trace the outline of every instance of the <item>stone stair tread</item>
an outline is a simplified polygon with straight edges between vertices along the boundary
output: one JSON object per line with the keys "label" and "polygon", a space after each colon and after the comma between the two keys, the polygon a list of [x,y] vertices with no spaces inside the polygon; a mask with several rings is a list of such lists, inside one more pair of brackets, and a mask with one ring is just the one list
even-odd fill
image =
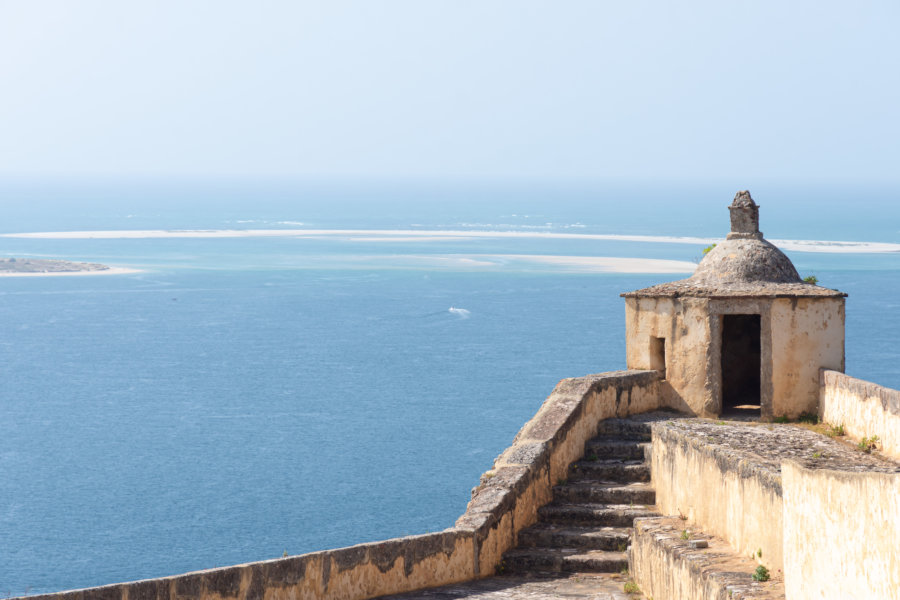
{"label": "stone stair tread", "polygon": [[647,464],[643,459],[637,458],[599,458],[595,460],[585,458],[572,463],[580,468],[601,467],[608,467],[621,465],[624,466],[642,466]]}
{"label": "stone stair tread", "polygon": [[580,548],[518,548],[507,552],[504,556],[504,564],[513,571],[519,571],[596,572],[616,572],[627,565],[627,556],[624,552],[597,550],[587,550]]}
{"label": "stone stair tread", "polygon": [[580,479],[577,481],[569,482],[554,487],[554,491],[560,488],[593,488],[606,490],[625,489],[629,490],[656,491],[650,482],[639,482],[641,481],[627,482],[593,479]]}
{"label": "stone stair tread", "polygon": [[570,524],[557,524],[549,522],[540,522],[519,532],[518,537],[520,547],[536,548],[557,547],[569,547],[588,548],[600,550],[609,550],[618,549],[624,544],[630,543],[632,532],[632,527],[578,525]]}
{"label": "stone stair tread", "polygon": [[642,505],[616,504],[584,503],[579,504],[559,502],[554,502],[539,509],[539,517],[541,522],[547,522],[557,524],[573,524],[593,526],[630,526],[634,518],[658,516],[654,506]]}
{"label": "stone stair tread", "polygon": [[626,458],[643,460],[647,457],[650,445],[648,441],[625,440],[618,438],[594,438],[585,443],[585,456],[589,457],[595,454],[598,459],[603,458]]}
{"label": "stone stair tread", "polygon": [[632,482],[628,483],[604,481],[592,479],[585,479],[567,483],[553,487],[553,498],[572,503],[589,503],[654,504],[656,500],[655,490],[649,482]]}
{"label": "stone stair tread", "polygon": [[630,535],[631,531],[631,527],[596,526],[598,527],[567,525],[560,525],[552,523],[548,523],[538,522],[525,530],[539,530],[562,531],[566,531],[578,533],[610,533]]}

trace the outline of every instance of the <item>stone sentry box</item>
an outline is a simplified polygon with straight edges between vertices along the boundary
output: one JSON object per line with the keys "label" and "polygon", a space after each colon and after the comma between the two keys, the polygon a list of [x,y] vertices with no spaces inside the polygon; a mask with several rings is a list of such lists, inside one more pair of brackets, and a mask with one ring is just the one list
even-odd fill
{"label": "stone sentry box", "polygon": [[793,419],[805,412],[817,412],[819,368],[844,371],[845,293],[803,282],[789,259],[759,232],[759,208],[747,191],[740,191],[731,205],[731,233],[705,256],[690,278],[622,294],[626,302],[627,368],[658,370],[665,379],[660,386],[663,405],[705,417],[733,414],[759,415],[765,421],[782,415]]}

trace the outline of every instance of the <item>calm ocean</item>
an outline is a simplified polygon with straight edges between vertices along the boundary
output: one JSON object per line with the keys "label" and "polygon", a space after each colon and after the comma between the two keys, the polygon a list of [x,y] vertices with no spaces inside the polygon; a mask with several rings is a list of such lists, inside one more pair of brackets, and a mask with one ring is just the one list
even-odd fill
{"label": "calm ocean", "polygon": [[[704,244],[588,238],[587,234],[721,238],[729,228],[727,207],[737,188],[711,184],[557,186],[181,184],[19,184],[0,185],[1,233],[96,230],[209,229],[368,229],[395,233],[278,237],[126,239],[38,239],[0,237],[0,256],[52,257],[140,269],[139,273],[109,276],[0,278],[0,596],[54,591],[172,574],[447,528],[463,512],[472,487],[561,378],[624,368],[624,306],[619,293],[688,274],[590,272],[580,262],[546,257],[621,257],[696,262]],[[767,239],[878,242],[883,246],[847,245],[825,252],[787,250],[802,275],[816,274],[821,285],[847,291],[847,370],[851,375],[900,388],[900,190],[872,187],[816,188],[772,184],[753,189]],[[516,231],[522,237],[437,237],[433,231]]]}

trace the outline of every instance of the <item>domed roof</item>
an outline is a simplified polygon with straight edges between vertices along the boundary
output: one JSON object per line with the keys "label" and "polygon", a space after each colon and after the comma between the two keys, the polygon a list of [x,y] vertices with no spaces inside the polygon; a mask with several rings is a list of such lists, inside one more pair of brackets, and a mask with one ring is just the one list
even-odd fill
{"label": "domed roof", "polygon": [[764,239],[759,229],[759,207],[753,200],[748,191],[740,191],[729,208],[731,215],[731,231],[723,242],[719,243],[707,253],[692,276],[687,279],[654,286],[622,295],[628,297],[681,296],[724,297],[739,296],[776,297],[846,296],[841,292],[803,282],[789,258],[775,246]]}
{"label": "domed roof", "polygon": [[803,283],[790,259],[774,245],[763,239],[728,239],[716,245],[703,259],[689,280],[700,284],[709,285],[734,284],[760,282],[783,283]]}

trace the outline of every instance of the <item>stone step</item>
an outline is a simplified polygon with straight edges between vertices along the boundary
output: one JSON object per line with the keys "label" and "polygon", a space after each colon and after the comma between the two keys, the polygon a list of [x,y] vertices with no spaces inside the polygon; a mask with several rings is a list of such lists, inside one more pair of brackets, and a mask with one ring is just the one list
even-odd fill
{"label": "stone step", "polygon": [[622,482],[649,482],[651,478],[650,466],[641,460],[606,459],[606,460],[589,461],[583,460],[572,464],[569,471],[569,482],[587,479]]}
{"label": "stone step", "polygon": [[540,522],[561,525],[576,525],[602,527],[631,527],[635,518],[640,517],[653,517],[658,516],[653,507],[642,505],[616,504],[575,504],[556,501],[538,509]]}
{"label": "stone step", "polygon": [[632,460],[650,460],[650,443],[633,440],[623,440],[619,438],[598,437],[590,440],[585,444],[585,452],[583,460],[590,461],[618,458]]}
{"label": "stone step", "polygon": [[600,436],[614,437],[622,439],[642,440],[649,441],[651,438],[651,428],[649,423],[637,421],[629,419],[612,418],[599,422],[597,433]]}
{"label": "stone step", "polygon": [[539,523],[519,532],[518,537],[519,547],[528,547],[579,548],[610,551],[624,551],[630,543],[632,528],[628,527],[588,527],[568,525],[558,525],[551,523]]}
{"label": "stone step", "polygon": [[615,573],[627,568],[628,563],[626,552],[611,552],[599,550],[560,549],[554,548],[522,548],[507,552],[503,558],[503,571],[513,573],[560,572],[600,572]]}
{"label": "stone step", "polygon": [[610,482],[590,480],[581,480],[576,482],[554,486],[553,491],[554,501],[568,503],[626,504],[647,505],[655,504],[655,489],[647,483],[641,482],[624,484],[619,482]]}

